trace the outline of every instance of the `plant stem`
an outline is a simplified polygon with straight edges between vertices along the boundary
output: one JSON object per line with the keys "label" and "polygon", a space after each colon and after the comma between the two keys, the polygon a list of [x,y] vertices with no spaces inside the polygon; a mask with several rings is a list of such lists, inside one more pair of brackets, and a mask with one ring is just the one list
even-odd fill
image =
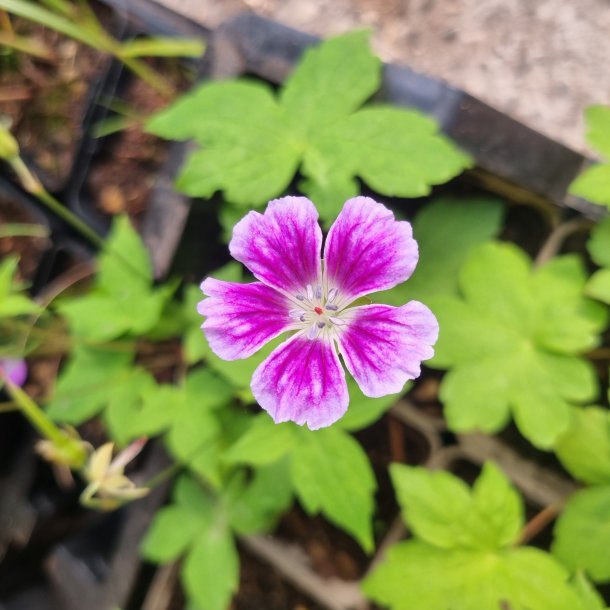
{"label": "plant stem", "polygon": [[591,221],[580,218],[576,218],[569,221],[564,222],[556,226],[551,232],[539,252],[535,260],[534,266],[537,268],[542,266],[558,253],[565,240],[569,235],[578,231],[588,230],[591,225]]}
{"label": "plant stem", "polygon": [[9,160],[11,166],[17,175],[24,189],[33,195],[47,207],[61,218],[73,228],[79,232],[94,245],[101,249],[104,245],[103,239],[58,200],[49,193],[46,190],[36,176],[32,173],[19,156],[17,156]]}
{"label": "plant stem", "polygon": [[0,227],[0,238],[25,237],[30,237],[47,238],[49,234],[48,230],[42,225],[26,223],[11,223]]}
{"label": "plant stem", "polygon": [[4,402],[0,403],[0,413],[5,413],[12,412],[18,410],[18,408],[14,401],[10,401],[8,402]]}
{"label": "plant stem", "polygon": [[51,442],[69,458],[74,467],[80,467],[86,462],[86,453],[80,442],[70,437],[63,431],[55,425],[39,406],[18,386],[12,383],[6,376],[2,375],[8,392],[18,408],[40,434]]}
{"label": "plant stem", "polygon": [[526,544],[542,531],[545,527],[553,521],[561,511],[565,503],[565,499],[564,499],[547,506],[534,516],[524,527],[515,545],[522,545]]}
{"label": "plant stem", "polygon": [[115,57],[121,61],[135,74],[149,85],[153,89],[166,98],[171,99],[175,94],[175,89],[162,77],[145,63],[138,59],[134,58],[129,58],[122,55],[120,50],[113,53]]}

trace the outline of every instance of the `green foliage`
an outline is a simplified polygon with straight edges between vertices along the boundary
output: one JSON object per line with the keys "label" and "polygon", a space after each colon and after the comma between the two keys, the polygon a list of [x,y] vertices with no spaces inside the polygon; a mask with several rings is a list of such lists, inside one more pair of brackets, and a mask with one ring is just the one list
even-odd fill
{"label": "green foliage", "polygon": [[145,558],[155,562],[167,562],[185,555],[181,573],[184,588],[193,601],[203,610],[224,610],[238,585],[239,559],[225,510],[223,499],[214,497],[200,488],[193,479],[182,477],[176,485],[172,504],[158,512],[148,533],[143,542],[142,551]]}
{"label": "green foliage", "polygon": [[590,239],[588,243],[588,249],[593,261],[603,268],[594,273],[589,280],[587,284],[586,291],[589,296],[604,302],[610,305],[610,218],[606,218],[605,220],[596,225],[592,231]]}
{"label": "green foliage", "polygon": [[321,513],[354,536],[365,550],[372,551],[373,544],[371,520],[374,509],[374,495],[376,483],[369,461],[358,443],[348,434],[337,427],[329,428],[313,432],[289,423],[276,425],[265,414],[258,416],[256,423],[224,455],[225,461],[232,464],[244,463],[255,466],[269,465],[284,459],[289,461],[291,484],[304,509],[310,514]]}
{"label": "green foliage", "polygon": [[299,187],[315,201],[324,220],[332,220],[346,199],[358,193],[357,176],[382,194],[410,197],[426,195],[432,185],[448,181],[471,163],[466,155],[457,151],[448,140],[438,134],[435,123],[415,112],[380,106],[357,109],[379,88],[381,64],[368,47],[368,32],[355,32],[331,39],[307,51],[277,97],[265,84],[247,80],[207,83],[152,118],[146,126],[151,133],[171,139],[194,139],[202,146],[188,160],[177,182],[178,188],[190,195],[208,197],[222,189],[227,201],[235,206],[255,207],[284,192],[299,168],[304,178]]}
{"label": "green foliage", "polygon": [[[98,260],[98,269],[93,288],[83,296],[63,299],[57,308],[60,313],[66,317],[72,333],[77,337],[98,342],[117,338],[123,336],[141,336],[155,327],[159,321],[164,307],[173,293],[171,284],[157,289],[153,288],[152,271],[149,256],[137,233],[132,227],[128,218],[124,216],[116,219],[103,251]],[[134,315],[134,304],[137,304],[137,315]]]}
{"label": "green foliage", "polygon": [[[572,182],[569,188],[570,193],[587,199],[595,203],[610,207],[610,163],[606,162],[589,167]],[[602,106],[591,106],[584,112],[588,130],[587,135],[587,140],[591,147],[598,151],[606,160],[610,162],[610,108]]]}
{"label": "green foliage", "polygon": [[519,495],[499,469],[491,463],[487,463],[471,491],[462,480],[445,471],[432,472],[420,467],[391,466],[392,479],[402,511],[403,520],[408,523],[415,536],[428,543],[440,548],[453,548],[494,549],[510,545],[517,537],[523,525],[523,504]]}
{"label": "green foliage", "polygon": [[558,440],[553,449],[564,467],[577,479],[590,485],[603,484],[610,484],[610,414],[607,409],[596,407],[573,408],[570,426]]}
{"label": "green foliage", "polygon": [[607,610],[603,599],[586,578],[583,573],[579,571],[576,574],[573,580],[573,585],[581,600],[583,605],[583,610]]}
{"label": "green foliage", "polygon": [[440,395],[445,405],[445,413],[450,429],[460,432],[478,429],[487,433],[497,432],[508,423],[511,411],[522,434],[539,448],[550,448],[569,425],[571,404],[593,401],[599,393],[593,365],[578,355],[598,345],[598,333],[605,327],[607,315],[604,307],[583,297],[586,275],[580,259],[573,255],[557,257],[538,269],[533,269],[527,256],[515,245],[489,242],[472,251],[459,273],[460,297],[441,297],[430,299],[429,304],[438,317],[441,331],[431,366],[451,369],[443,380]]}
{"label": "green foliage", "polygon": [[501,228],[504,210],[501,200],[490,198],[455,199],[446,197],[436,199],[424,206],[413,221],[413,234],[419,245],[419,261],[413,276],[406,282],[390,290],[375,296],[377,302],[400,306],[413,299],[427,303],[430,297],[444,294],[455,295],[458,290],[458,273],[468,254],[473,247],[496,236]]}
{"label": "green foliage", "polygon": [[580,597],[567,583],[568,575],[564,568],[545,552],[534,548],[512,546],[523,523],[521,499],[498,469],[488,462],[471,493],[461,480],[448,473],[433,473],[423,469],[394,465],[391,472],[406,523],[415,537],[390,548],[381,564],[364,580],[363,589],[369,598],[394,610],[476,610],[509,607],[513,610],[584,610]]}
{"label": "green foliage", "polygon": [[133,368],[133,353],[93,347],[76,347],[64,366],[58,379],[47,410],[48,415],[55,421],[77,425],[93,417],[108,406],[113,397],[121,397],[125,391],[131,393],[130,385],[137,370]]}
{"label": "green foliage", "polygon": [[573,570],[583,570],[596,582],[610,582],[610,484],[606,484],[584,489],[573,495],[568,502],[563,512],[555,524],[554,534],[553,553],[569,568]]}
{"label": "green foliage", "polygon": [[32,301],[26,295],[22,293],[21,287],[17,285],[15,278],[18,264],[18,258],[12,256],[3,259],[0,263],[0,319],[35,313],[40,312],[40,307]]}

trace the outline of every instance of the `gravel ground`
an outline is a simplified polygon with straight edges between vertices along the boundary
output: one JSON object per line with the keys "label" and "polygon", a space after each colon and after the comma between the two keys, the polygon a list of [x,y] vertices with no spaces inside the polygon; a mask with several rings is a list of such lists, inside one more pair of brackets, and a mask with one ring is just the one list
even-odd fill
{"label": "gravel ground", "polygon": [[582,112],[589,104],[610,102],[610,71],[607,64],[610,54],[610,2],[606,0],[337,0],[329,1],[317,0],[156,0],[211,27],[244,10],[249,10],[310,33],[326,36],[368,26],[374,31],[373,45],[384,60],[408,65],[414,69],[448,81],[549,136],[585,153]]}

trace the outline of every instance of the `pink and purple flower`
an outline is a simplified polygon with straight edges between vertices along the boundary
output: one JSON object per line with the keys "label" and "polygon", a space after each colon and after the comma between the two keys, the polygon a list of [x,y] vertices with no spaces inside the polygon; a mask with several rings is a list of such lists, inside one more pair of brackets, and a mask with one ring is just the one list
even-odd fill
{"label": "pink and purple flower", "polygon": [[316,429],[331,425],[345,413],[349,400],[345,375],[339,356],[366,396],[377,397],[400,392],[406,382],[419,376],[422,361],[431,358],[438,333],[438,323],[431,311],[420,302],[412,301],[400,307],[378,304],[356,305],[357,298],[375,292],[389,289],[410,278],[417,264],[418,248],[409,222],[396,220],[391,210],[367,197],[358,197],[348,200],[328,233],[321,258],[323,238],[315,205],[304,197],[286,197],[269,202],[264,214],[251,212],[235,225],[229,248],[232,256],[246,266],[259,281],[245,285],[208,278],[200,285],[206,298],[198,304],[198,312],[206,318],[202,328],[213,352],[225,360],[248,358],[268,342],[284,332],[293,333],[256,368],[251,384],[254,397],[276,422],[292,421]]}
{"label": "pink and purple flower", "polygon": [[26,362],[22,359],[10,358],[0,358],[0,377],[5,377],[14,384],[22,387],[26,380],[28,371]]}

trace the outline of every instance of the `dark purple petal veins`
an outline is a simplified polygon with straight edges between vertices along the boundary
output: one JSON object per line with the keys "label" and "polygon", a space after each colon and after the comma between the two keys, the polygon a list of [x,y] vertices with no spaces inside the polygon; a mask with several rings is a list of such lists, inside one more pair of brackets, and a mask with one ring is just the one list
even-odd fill
{"label": "dark purple petal veins", "polygon": [[307,424],[310,429],[316,429],[330,425],[342,416],[346,411],[349,399],[344,373],[332,342],[324,338],[311,340],[299,333],[282,344],[258,367],[253,376],[251,387],[254,396],[260,405],[269,413],[276,423],[288,421],[293,421],[300,425]]}
{"label": "dark purple petal veins", "polygon": [[286,197],[269,202],[264,214],[250,212],[239,222],[235,225],[229,248],[232,256],[243,264],[264,284],[293,295],[303,292],[307,286],[319,285],[321,278],[321,262],[320,258],[322,235],[318,222],[318,214],[316,208],[308,199],[301,197]]}
{"label": "dark purple petal veins", "polygon": [[231,360],[247,358],[257,351],[266,343],[288,329],[292,321],[290,317],[290,301],[279,292],[261,283],[240,284],[208,278],[201,285],[202,292],[209,297],[198,303],[198,312],[206,318],[202,328],[212,350],[220,357],[226,360]]}
{"label": "dark purple petal veins", "polygon": [[346,366],[366,396],[377,397],[400,392],[407,381],[419,377],[421,370],[421,362],[434,356],[433,346],[438,338],[438,323],[434,315],[426,306],[416,301],[412,301],[403,306],[373,305],[353,308],[353,318],[339,337],[339,349],[344,359]]}
{"label": "dark purple petal veins", "polygon": [[329,231],[324,251],[325,266],[328,286],[338,290],[343,304],[366,294],[391,288],[409,278],[415,269],[418,259],[418,246],[412,235],[411,225],[406,221],[396,221],[392,212],[384,206],[367,197],[357,197],[347,201],[343,209]]}

